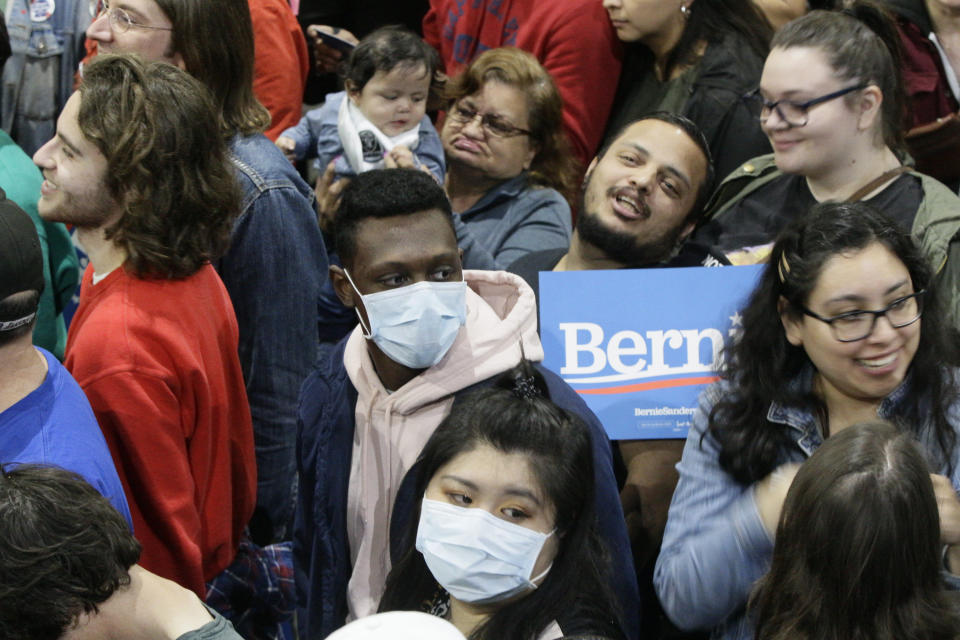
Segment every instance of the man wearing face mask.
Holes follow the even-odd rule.
[[[452,222],[450,205],[441,187],[422,171],[394,169],[362,173],[345,189],[335,223],[335,243],[343,266],[329,268],[334,289],[344,305],[355,310],[361,324],[317,365],[302,387],[298,423],[298,465],[300,485],[294,538],[299,627],[303,638],[321,638],[351,619],[376,612],[391,563],[390,548],[398,539],[415,502],[411,470],[423,447],[461,392],[489,382],[525,358],[539,362],[544,357],[536,329],[536,306],[532,291],[517,277],[503,272],[463,271]],[[636,637],[638,596],[626,533],[612,469],[609,442],[601,435],[595,442],[597,502],[606,544],[616,571],[614,587],[628,623],[627,637]],[[554,402],[584,418],[602,432],[596,418],[576,394],[557,377],[544,370]]]

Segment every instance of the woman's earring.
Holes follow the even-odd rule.
[[[681,13],[685,19],[689,19],[690,17],[690,10],[689,6],[685,5],[681,5],[680,8]]]

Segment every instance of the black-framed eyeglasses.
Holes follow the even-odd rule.
[[[801,127],[806,125],[808,121],[808,110],[813,106],[827,102],[848,94],[852,92],[866,88],[870,84],[861,84],[842,89],[837,91],[802,102],[785,99],[774,101],[768,101],[764,99],[758,88],[745,95],[744,99],[757,116],[761,123],[765,123],[774,109],[780,118],[788,125],[792,127]]]
[[[132,27],[151,30],[161,30],[172,31],[173,27],[161,27],[148,25],[136,22],[126,10],[110,7],[106,0],[91,0],[91,15],[98,16],[106,12],[111,28],[118,33],[125,33]]]
[[[871,335],[875,328],[877,320],[882,316],[886,317],[893,328],[898,329],[914,323],[922,316],[922,297],[927,291],[921,290],[909,295],[898,298],[881,310],[868,310],[848,312],[831,317],[825,317],[818,314],[805,307],[799,307],[804,314],[829,324],[835,338],[841,342],[852,342],[864,339]]]
[[[479,116],[481,126],[486,132],[495,137],[506,138],[522,135],[532,135],[531,131],[512,125],[501,117],[493,114],[482,114],[475,110],[456,101],[449,111],[449,116],[462,125],[472,122]]]

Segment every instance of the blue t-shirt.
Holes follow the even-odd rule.
[[[86,396],[71,375],[51,353],[41,348],[37,348],[46,359],[48,366],[47,376],[39,387],[0,414],[0,463],[35,463],[56,465],[79,474],[111,502],[133,528],[131,514],[109,450]]]

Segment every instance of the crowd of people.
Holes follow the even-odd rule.
[[[364,3],[382,21],[329,10],[346,22],[317,23],[310,0],[97,0],[74,2],[10,0],[0,37],[4,66],[0,144],[0,640],[461,638],[470,640],[899,639],[960,640],[960,75],[960,7],[952,0],[797,2],[790,0],[494,0]],[[599,417],[544,360],[538,317],[541,272],[688,267],[729,268],[763,265],[713,383],[702,393],[686,439],[611,441]],[[308,83],[334,75],[343,83],[314,105]]]

